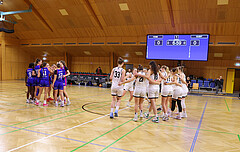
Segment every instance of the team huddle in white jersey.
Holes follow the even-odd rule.
[[[176,119],[180,120],[187,117],[185,101],[188,91],[185,74],[183,72],[183,67],[172,68],[170,72],[168,66],[163,66],[159,69],[154,61],[149,62],[149,70],[145,69],[140,65],[132,71],[129,69],[127,73],[123,68],[124,62],[122,58],[118,58],[118,67],[113,68],[110,77],[112,81],[111,93],[113,97],[112,101],[111,106],[110,118],[118,117],[119,105],[120,107],[121,99],[129,90],[130,94],[130,98],[127,104],[130,108],[130,102],[134,96],[135,102],[135,114],[133,120],[138,122],[138,118],[142,119],[145,114],[145,118],[149,118],[150,112],[153,111],[154,117],[151,121],[158,123],[159,121],[159,117],[164,121],[169,120],[169,117],[173,117]],[[160,83],[161,85],[161,94],[162,98],[161,103],[161,108],[159,108],[162,112],[162,116],[159,116],[157,112],[156,103],[160,93]],[[143,105],[144,99],[148,100],[149,104],[147,112],[143,113]],[[177,107],[177,111],[174,116],[175,107]],[[115,107],[116,107],[115,112],[113,112]],[[137,113],[140,112],[140,115]]]

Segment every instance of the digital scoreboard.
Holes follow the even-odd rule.
[[[189,35],[181,34],[179,35],[147,35],[147,42],[146,59],[155,59],[176,60],[192,60],[207,61],[208,55],[209,34],[195,34]]]

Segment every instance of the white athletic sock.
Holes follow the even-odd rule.
[[[185,99],[184,97],[181,102],[182,108],[185,109],[186,108]]]
[[[68,97],[67,100],[68,101],[70,102],[70,99]]]
[[[64,101],[61,101],[62,104],[64,104]]]
[[[138,113],[135,113],[135,118],[137,118],[138,117]]]
[[[47,97],[50,98],[51,98],[51,96]]]
[[[116,110],[118,111],[119,110],[119,106],[116,106]]]
[[[140,110],[140,116],[142,114],[142,110]]]
[[[40,100],[36,99],[36,103],[39,103],[39,101]]]
[[[111,108],[111,113],[113,113],[114,109],[115,108]]]
[[[64,101],[66,101],[66,97],[64,97]]]
[[[44,100],[44,104],[46,104],[46,100]]]
[[[158,114],[156,114],[155,117],[158,117]]]

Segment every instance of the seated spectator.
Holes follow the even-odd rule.
[[[216,95],[218,95],[218,92],[220,88],[222,93],[223,84],[223,81],[225,81],[221,78],[223,77],[221,75],[220,77],[216,79],[215,83],[216,87]]]
[[[96,74],[101,75],[102,74],[102,70],[101,67],[98,67],[96,70]]]

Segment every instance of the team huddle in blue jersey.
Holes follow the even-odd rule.
[[[67,81],[66,77],[71,74],[65,63],[66,62],[62,60],[51,66],[47,63],[39,59],[36,59],[35,63],[31,63],[30,62],[29,67],[26,71],[26,75],[25,80],[28,91],[27,92],[27,103],[34,103],[38,106],[48,106],[47,102],[54,100],[55,107],[59,105],[63,108],[65,104],[70,105],[71,104],[70,100],[66,91]],[[44,90],[44,98],[43,103],[42,105],[40,101],[43,90]],[[54,99],[51,98],[51,88],[53,88],[53,95]]]

